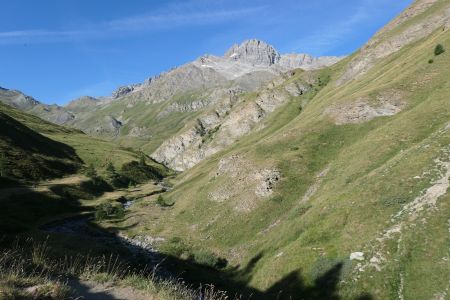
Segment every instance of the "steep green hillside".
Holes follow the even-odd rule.
[[[9,112],[14,110],[3,104],[0,104],[0,159],[2,178],[9,177],[17,179],[24,179],[37,180],[52,177],[60,176],[76,172],[81,165],[81,161],[73,148],[67,145],[51,139],[31,129],[22,123],[10,116]],[[50,124],[45,124],[50,128],[57,128],[57,126]],[[23,115],[23,113],[17,112],[18,114]]]
[[[324,72],[331,76],[331,81],[316,94],[295,97],[269,117],[260,130],[242,138],[230,147],[184,173],[176,180],[174,190],[165,196],[166,203],[175,203],[171,209],[143,205],[132,208],[137,214],[123,225],[140,223],[128,230],[130,235],[147,233],[152,236],[176,237],[161,248],[185,258],[203,248],[229,261],[229,268],[223,271],[235,280],[261,290],[284,289],[284,297],[301,292],[300,277],[306,285],[316,284],[330,271],[339,277],[329,279],[338,286],[340,295],[346,299],[368,293],[377,298],[430,299],[447,293],[450,273],[448,245],[450,237],[448,233],[450,157],[450,93],[449,76],[450,51],[435,57],[434,50],[438,43],[450,50],[450,35],[447,27],[438,25],[448,21],[448,1],[438,1],[428,9],[424,9],[377,35],[369,46]],[[433,29],[431,33],[411,39],[411,27],[423,25],[426,30]],[[362,252],[364,258],[350,260],[351,253]],[[400,46],[394,52],[389,46],[393,44]]]
[[[78,130],[59,126],[23,112],[4,104],[0,103],[0,120],[1,124],[0,131],[0,152],[4,169],[9,176],[18,179],[37,180],[52,177],[57,177],[77,172],[83,164],[88,165],[92,164],[102,173],[109,161],[119,170],[126,162],[138,161],[141,156],[138,152],[120,147],[112,143],[91,137]],[[164,174],[168,173],[167,168],[148,159],[147,163]]]

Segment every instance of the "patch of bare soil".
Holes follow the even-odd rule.
[[[216,187],[213,191],[208,194],[209,199],[216,202],[231,202],[235,210],[242,212],[249,212],[255,208],[262,199],[270,197],[273,193],[274,187],[279,180],[281,176],[280,172],[276,168],[270,167],[260,167],[255,165],[250,161],[239,155],[233,155],[220,160],[217,170],[212,176],[217,179],[224,178],[223,183]]]
[[[406,105],[404,101],[401,92],[393,90],[381,92],[376,98],[376,101],[371,101],[367,98],[360,98],[355,101],[330,107],[325,110],[325,114],[331,118],[336,125],[364,123],[377,117],[386,116],[392,116],[402,111]]]

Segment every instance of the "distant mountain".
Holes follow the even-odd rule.
[[[343,58],[341,57],[332,56],[322,57],[314,57],[307,54],[281,54],[272,46],[260,40],[252,39],[253,40],[248,40],[239,45],[234,45],[225,53],[224,58],[253,65],[272,66],[278,66],[286,70],[300,68],[304,70],[308,70],[319,69],[334,64]]]
[[[64,124],[73,119],[74,119],[74,115],[64,108],[57,105],[49,105],[43,104],[37,100],[30,96],[26,95],[19,91],[15,90],[9,90],[5,88],[0,88],[0,102],[7,104],[11,106],[40,117],[46,120],[56,124]]]
[[[24,94],[19,91],[15,90],[9,90],[5,88],[0,87],[0,96],[2,100],[0,100],[4,103],[19,109],[22,110],[29,110],[40,104],[40,102],[33,98]]]
[[[14,99],[14,106],[49,121],[80,129],[88,134],[115,141],[125,146],[137,147],[150,154],[154,151],[166,140],[181,130],[199,116],[213,109],[217,106],[226,105],[231,95],[234,97],[255,91],[286,72],[293,69],[302,68],[306,70],[318,69],[334,64],[343,57],[322,57],[316,58],[303,54],[294,54],[282,55],[272,46],[260,40],[248,40],[239,45],[234,45],[222,56],[205,55],[196,60],[146,80],[142,83],[119,87],[111,96],[98,99],[87,96],[76,99],[65,106],[45,105],[35,101],[25,105]],[[11,105],[10,97],[3,97],[0,91],[0,100]],[[17,99],[29,99],[18,91],[9,92],[17,94]]]
[[[446,0],[416,0],[411,6],[381,30],[360,49],[347,58],[316,58],[299,54],[281,54],[263,41],[251,40],[234,46],[223,56],[206,55],[141,83],[121,87],[109,97],[100,99],[82,97],[63,107],[46,106],[27,98],[16,91],[1,90],[0,100],[50,119],[64,120],[53,115],[71,115],[64,123],[113,142],[92,138],[74,129],[55,125],[3,104],[0,109],[6,115],[1,122],[8,125],[2,134],[0,145],[30,147],[23,140],[42,144],[37,152],[56,150],[48,138],[70,145],[81,159],[104,167],[109,160],[116,164],[137,157],[126,146],[141,150],[157,161],[182,172],[164,182],[170,187],[160,198],[155,195],[139,199],[127,209],[125,218],[105,221],[121,234],[151,246],[169,255],[180,259],[180,264],[168,262],[188,283],[190,278],[224,288],[234,287],[233,295],[250,290],[241,298],[279,299],[447,299],[450,291],[449,215],[450,209],[450,2]],[[37,153],[31,149],[15,157],[31,157]],[[9,117],[43,136],[36,136]],[[6,142],[16,136],[23,136],[22,141]],[[207,265],[208,269],[199,269],[199,264]],[[437,53],[435,48],[447,50]]]

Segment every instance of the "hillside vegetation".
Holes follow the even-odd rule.
[[[372,40],[366,48],[323,72],[331,76],[330,81],[309,99],[307,94],[295,97],[274,112],[259,130],[241,138],[226,150],[212,156],[178,177],[174,189],[165,196],[168,202],[176,204],[169,210],[155,211],[153,207],[137,206],[133,208],[140,214],[127,221],[140,224],[128,231],[130,235],[146,232],[152,236],[175,237],[186,253],[207,248],[217,256],[228,259],[230,273],[236,280],[262,290],[268,289],[278,282],[286,284],[284,295],[295,294],[300,279],[309,285],[328,272],[337,269],[339,293],[343,298],[355,297],[367,292],[377,298],[384,299],[399,297],[429,299],[447,294],[449,273],[448,252],[448,187],[450,152],[449,54],[445,51],[436,57],[434,51],[437,44],[450,48],[450,36],[444,22],[448,21],[448,1],[417,1],[409,11],[410,17],[396,20]],[[410,38],[411,27],[426,25],[429,20],[438,21],[431,33],[419,31],[416,38]],[[354,61],[362,61],[368,65],[351,80],[343,80],[354,66]],[[351,253],[363,252],[361,260],[350,260]],[[364,60],[372,51],[379,51],[378,57]],[[385,42],[401,45],[392,52]],[[302,110],[298,110],[299,103],[304,103]]]
[[[228,58],[203,57],[144,84],[119,89],[116,99],[98,104],[97,99],[85,98],[68,106],[74,111],[82,111],[84,124],[68,121],[66,125],[87,128],[87,133],[112,140],[105,141],[91,137],[78,130],[54,125],[0,103],[0,145],[2,165],[14,166],[14,178],[35,180],[84,170],[87,176],[75,175],[75,183],[47,182],[21,195],[5,197],[0,229],[8,233],[27,233],[41,238],[43,224],[62,216],[94,216],[81,232],[87,236],[73,238],[58,231],[51,234],[52,249],[57,256],[64,252],[94,250],[99,253],[117,252],[122,257],[148,263],[141,273],[128,272],[117,278],[101,265],[92,278],[122,285],[140,286],[163,298],[199,298],[200,294],[170,280],[161,288],[146,272],[150,263],[138,254],[165,255],[156,265],[200,289],[211,284],[227,291],[229,296],[259,299],[448,299],[450,289],[450,192],[450,4],[448,0],[418,0],[380,31],[357,52],[333,65],[315,70],[287,69],[273,71],[271,65],[263,67],[267,75],[249,82],[244,74],[235,82],[223,78],[229,71],[208,69],[206,63],[231,63]],[[0,276],[0,286],[11,287]],[[235,90],[248,83],[252,88]],[[78,280],[84,273],[76,268]],[[216,298],[227,299],[220,292]],[[3,266],[0,251],[0,271]]]
[[[23,112],[10,106],[0,103],[0,121],[2,125],[0,129],[0,144],[2,168],[5,177],[29,180],[38,180],[72,174],[82,170],[82,166],[91,164],[103,174],[107,165],[111,163],[119,170],[126,163],[139,160],[143,154],[133,150],[123,148],[112,143],[91,137],[76,129],[59,126]],[[168,171],[165,167],[147,158],[146,162],[158,173],[166,175]]]

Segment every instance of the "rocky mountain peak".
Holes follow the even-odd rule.
[[[264,65],[269,66],[274,64],[278,62],[280,58],[280,55],[276,49],[272,46],[260,40],[254,39],[245,41],[239,45],[235,44],[225,53],[224,57],[230,59],[237,61],[241,61],[252,64],[257,65]]]

